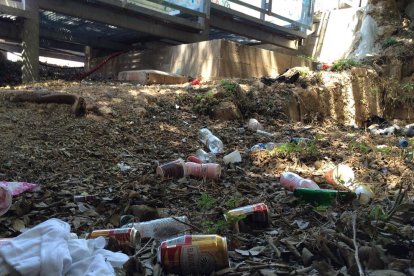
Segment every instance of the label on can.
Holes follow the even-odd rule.
[[[131,239],[131,231],[136,230],[132,228],[119,228],[117,229],[112,229],[96,230],[91,233],[89,237],[90,238],[96,238],[101,236],[107,238],[112,237],[116,239],[120,244],[125,244],[130,243]]]
[[[158,257],[166,271],[186,275],[198,275],[208,275],[216,270],[228,267],[229,264],[226,239],[217,235],[186,235],[177,238],[165,241],[161,244]]]

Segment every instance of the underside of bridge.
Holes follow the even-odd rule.
[[[77,61],[84,61],[86,53],[95,57],[108,55],[117,52],[134,50],[155,49],[163,46],[183,44],[215,39],[226,39],[248,45],[271,44],[296,50],[312,23],[313,1],[306,0],[297,1],[302,9],[299,13],[300,18],[292,19],[278,14],[277,0],[240,1],[239,0],[223,1],[202,0],[196,1],[156,0],[90,0],[86,1],[76,0],[0,0],[0,51],[21,52],[23,61],[23,82],[38,81],[38,61],[39,55]],[[250,2],[261,2],[255,6]],[[193,7],[184,3],[193,3]]]

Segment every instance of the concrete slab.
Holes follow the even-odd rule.
[[[134,51],[128,53],[120,56],[111,61],[97,72],[109,77],[116,77],[120,71],[151,69],[158,70],[188,76],[200,78],[204,80],[214,80],[224,78],[258,78],[264,76],[275,76],[294,66],[311,66],[310,62],[306,60],[288,55],[244,45],[224,40],[213,40],[201,42],[161,48],[156,50]],[[93,66],[99,63],[103,58],[96,58],[91,60],[91,65]]]

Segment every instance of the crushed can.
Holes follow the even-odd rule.
[[[234,222],[233,226],[237,232],[248,232],[253,229],[261,229],[269,227],[270,223],[269,218],[268,206],[264,203],[255,204],[233,209],[224,214],[225,219],[230,222]]]
[[[229,266],[229,261],[226,238],[216,235],[185,235],[162,242],[158,250],[158,261],[166,272],[181,275],[209,275],[215,271],[230,267]]]
[[[119,246],[123,248],[127,248],[129,247],[134,248],[139,242],[140,244],[140,234],[138,230],[134,228],[118,228],[114,229],[107,229],[95,230],[90,233],[87,238],[92,239],[97,238],[101,236],[107,239],[112,238],[113,238],[117,241]]]

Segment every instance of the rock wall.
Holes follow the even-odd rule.
[[[287,98],[287,113],[292,121],[310,121],[331,118],[340,124],[358,126],[362,126],[369,117],[374,115],[383,116],[383,104],[381,101],[381,90],[378,84],[378,76],[375,71],[364,68],[353,68],[352,70],[340,73],[322,73],[323,84],[309,87],[305,89],[301,87],[296,87],[292,89],[292,95]]]

